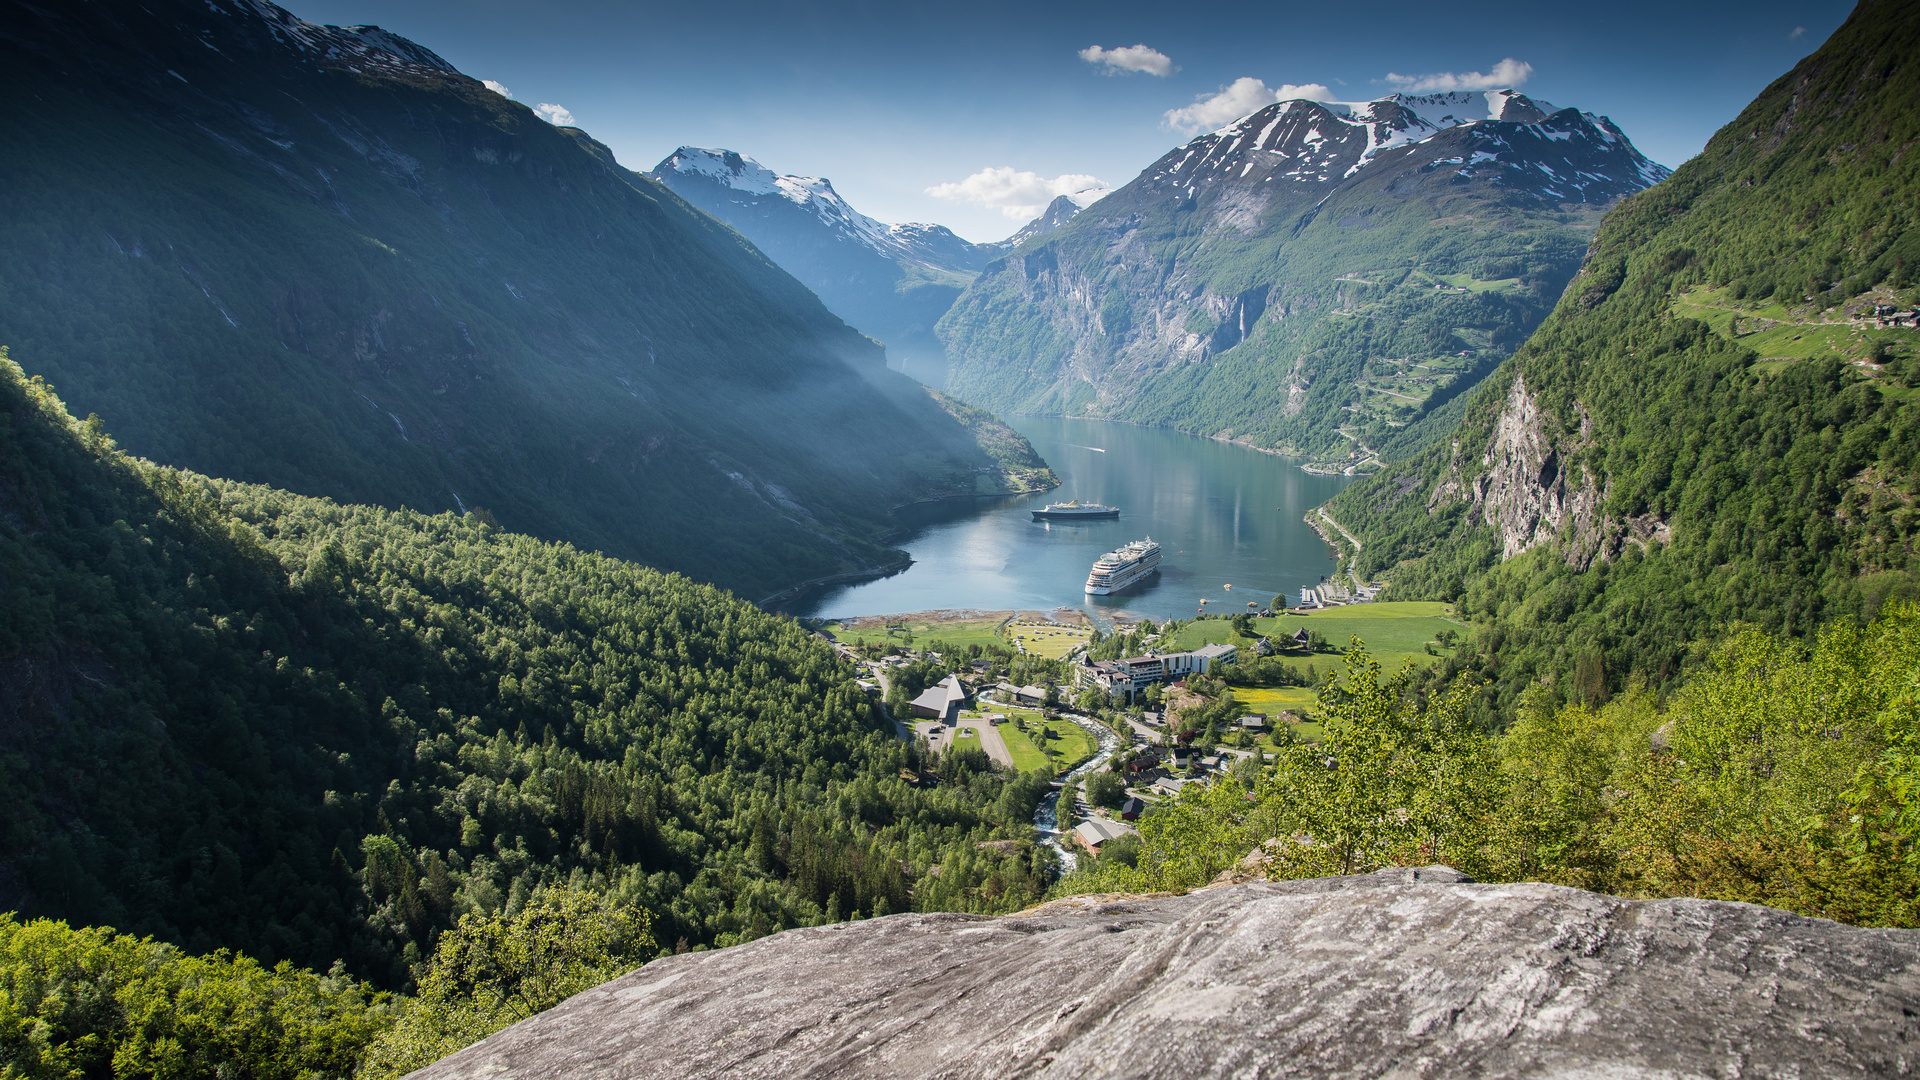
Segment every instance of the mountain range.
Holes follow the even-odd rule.
[[[757,596],[811,578],[897,565],[905,556],[881,543],[899,503],[1049,485],[1044,464],[1009,430],[992,431],[993,457],[973,432],[995,424],[885,368],[883,353],[744,239],[654,181],[624,168],[581,130],[553,126],[418,45],[375,27],[318,27],[262,0],[148,3],[106,0],[83,5],[0,4],[0,33],[10,60],[0,166],[0,342],[84,413],[99,413],[130,450],[157,461],[350,502],[480,512],[506,526],[715,581]]]
[[[1111,195],[987,265],[936,328],[949,353],[949,387],[992,408],[1110,418],[1172,427],[1325,459],[1325,467],[1366,468],[1441,427],[1444,406],[1494,368],[1538,324],[1580,264],[1587,239],[1607,206],[1667,176],[1605,118],[1504,91],[1391,96],[1370,102],[1281,101],[1176,148]]]

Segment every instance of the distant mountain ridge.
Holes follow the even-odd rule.
[[[132,451],[161,462],[340,500],[433,510],[483,508],[507,526],[722,583],[758,596],[809,578],[896,565],[904,555],[874,540],[892,529],[889,507],[919,499],[1048,484],[1031,449],[1003,462],[922,388],[884,368],[882,354],[746,241],[653,181],[625,169],[581,130],[555,127],[414,43],[375,27],[319,27],[262,0],[113,0],[52,7],[2,0],[0,34],[11,60],[0,161],[0,342],[83,412],[99,412]],[[998,431],[988,440],[1003,453],[1022,444]],[[939,236],[901,239],[934,251]]]
[[[939,225],[919,223],[888,225],[858,212],[823,178],[782,175],[733,150],[681,147],[651,170],[650,176],[744,235],[777,264],[812,289],[829,310],[888,348],[890,361],[937,385],[945,363],[932,327],[979,270],[1001,250],[995,245],[975,245]]]
[[[892,259],[913,261],[943,271],[977,271],[985,262],[990,248],[963,240],[944,226],[922,223],[888,225],[858,212],[834,190],[829,179],[778,174],[753,159],[730,150],[681,147],[657,166],[650,175],[677,190],[683,184],[698,193],[695,177],[726,189],[733,200],[776,197],[800,209],[811,212],[818,223],[842,237]]]
[[[1067,224],[1082,208],[1081,204],[1068,194],[1056,197],[1040,215],[1015,232],[1011,237],[997,246],[1008,249],[1014,248],[1034,237],[1053,232]]]
[[[950,389],[991,408],[1104,417],[1165,425],[1327,459],[1331,467],[1364,468],[1415,443],[1436,425],[1422,422],[1484,376],[1539,322],[1577,268],[1588,236],[1606,206],[1667,176],[1608,119],[1502,91],[1389,96],[1372,102],[1280,101],[1176,148],[1111,195],[989,265],[938,326],[951,360]]]

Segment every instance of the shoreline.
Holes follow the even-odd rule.
[[[887,577],[909,568],[915,560],[909,557],[898,562],[881,567],[821,576],[791,585],[754,602],[755,606],[767,610],[775,610],[767,606],[785,603],[795,599],[806,590],[827,585]]]
[[[946,502],[970,499],[982,499],[1011,498],[1026,495],[1039,494],[1059,489],[1060,483],[1057,479],[1053,485],[1023,491],[990,493],[964,493],[913,500],[888,507],[889,513],[910,507],[930,505]]]
[[[1351,477],[1357,479],[1370,474],[1351,471],[1379,459],[1372,455],[1353,465],[1341,468],[1318,467],[1318,463],[1324,460],[1310,453],[1260,446],[1243,438],[1204,434],[1166,425],[1151,424],[1114,418],[1058,413],[1011,413],[1007,415],[1052,419],[1089,420],[1138,427],[1150,430],[1166,431],[1236,446],[1257,452],[1287,459],[1302,471],[1314,475]]]

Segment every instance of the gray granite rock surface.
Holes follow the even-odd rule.
[[[1182,896],[1077,898],[1005,918],[919,913],[784,933],[739,946],[656,961],[414,1074],[436,1080],[473,1077],[569,1080],[816,1077],[1594,1077],[1611,1078],[1904,1076],[1920,1068],[1920,931],[1862,929],[1745,904],[1692,900],[1632,901],[1544,884],[1483,885],[1436,866],[1353,877],[1224,886]]]

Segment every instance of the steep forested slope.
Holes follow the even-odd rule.
[[[262,0],[119,0],[42,6],[6,0],[0,13],[9,76],[0,92],[0,340],[143,455],[180,467],[352,501],[435,510],[482,506],[506,526],[675,569],[759,595],[805,578],[893,562],[899,554],[873,542],[893,504],[977,488],[980,475],[1018,487],[956,422],[750,244],[650,180],[624,169],[580,130],[554,128],[417,45],[371,27],[316,27]]]
[[[495,529],[473,517],[351,506],[154,466],[118,452],[97,421],[75,422],[44,383],[0,361],[0,908],[154,935],[197,952],[224,946],[325,971],[336,960],[385,986],[405,986],[451,920],[468,911],[516,910],[538,885],[570,882],[648,907],[664,947],[739,940],[788,926],[907,908],[993,910],[1022,905],[1045,888],[1051,859],[1031,845],[1030,817],[1045,780],[1002,776],[979,754],[946,754],[934,769],[878,718],[844,662],[796,624],[685,578]]]
[[[1404,455],[1458,417],[1446,408],[1505,358],[1543,318],[1573,273],[1604,207],[1665,175],[1607,119],[1501,92],[1390,97],[1366,103],[1280,102],[1173,150],[1120,190],[989,265],[939,324],[950,362],[948,389],[989,408],[1109,417],[1246,441],[1356,467]]]
[[[1619,690],[1633,677],[1667,678],[1688,660],[1688,645],[1734,619],[1799,636],[1829,618],[1871,616],[1887,598],[1913,595],[1920,429],[1913,320],[1895,329],[1874,308],[1917,303],[1920,148],[1920,12],[1908,4],[1867,0],[1827,44],[1770,87],[1668,181],[1622,204],[1600,228],[1585,267],[1543,328],[1477,393],[1464,420],[1441,446],[1334,499],[1332,514],[1361,538],[1363,572],[1392,576],[1395,595],[1451,598],[1480,621],[1475,654],[1455,662],[1497,677],[1506,711],[1529,680],[1558,676],[1561,695],[1591,700]]]

